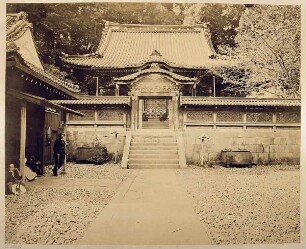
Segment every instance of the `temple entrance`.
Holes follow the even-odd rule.
[[[170,114],[169,109],[169,105],[170,99],[164,98],[154,98],[150,97],[152,98],[145,98],[140,100],[140,106],[141,114],[140,127],[144,129],[168,129],[169,127],[169,116]]]

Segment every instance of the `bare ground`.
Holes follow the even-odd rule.
[[[47,170],[46,176],[40,177],[35,181],[27,183],[27,192],[19,197],[11,195],[5,197],[5,240],[7,244],[72,244],[80,239],[85,229],[105,206],[116,192],[121,182],[129,175],[130,171],[120,169],[118,165],[108,164],[99,166],[89,165],[83,165],[67,164],[67,174],[56,177],[51,176],[51,170]]]
[[[188,191],[193,198],[194,202],[194,208],[202,222],[208,224],[212,238],[216,244],[235,244],[274,243],[298,243],[300,239],[300,186],[299,175],[300,171],[298,166],[260,166],[253,168],[234,168],[228,169],[220,166],[212,168],[189,167],[185,170],[179,170],[178,173],[181,177]]]
[[[176,170],[193,200],[194,208],[202,222],[208,224],[210,232],[215,244],[291,243],[300,241],[299,179],[299,168],[286,166],[266,166],[253,168],[235,168],[229,169],[221,167],[208,168],[190,167],[184,170]],[[27,184],[28,192],[21,196],[6,196],[5,201],[6,208],[5,221],[5,240],[7,244],[74,244],[80,239],[88,226],[103,209],[117,191],[120,184],[131,175],[133,170],[121,170],[118,165],[109,164],[100,166],[68,164],[67,174],[52,178],[50,171],[45,176]]]

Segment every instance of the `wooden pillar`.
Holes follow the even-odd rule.
[[[94,106],[94,128],[96,139],[97,139],[98,135],[97,137],[97,132],[98,124],[97,126],[98,118],[98,113],[97,106]]]
[[[124,107],[123,116],[124,128],[127,128],[127,110],[125,106]]]
[[[132,96],[132,109],[131,114],[132,112],[131,123],[131,129],[135,130],[137,129],[138,115],[137,116],[138,108],[138,96],[134,96],[136,95]]]
[[[119,86],[120,85],[116,84],[115,89],[115,96],[119,96],[120,90]]]
[[[178,96],[174,96],[172,97],[173,115],[173,123],[174,125],[173,127],[176,131],[178,128],[178,121],[179,123],[178,118]]]
[[[273,115],[272,113],[273,117],[272,115],[273,123],[273,128],[274,132],[276,132],[276,128],[277,118],[276,114],[277,115],[275,111],[275,108],[273,111]]]
[[[213,128],[215,129],[218,127],[216,126],[217,120],[217,114],[215,110],[214,110],[212,114],[213,120]]]
[[[144,100],[143,99],[139,99],[139,107],[138,111],[139,109],[138,114],[139,112],[138,119],[139,127],[141,130],[142,126],[142,122],[143,108],[143,104]]]
[[[247,125],[246,127],[247,119],[247,114],[245,111],[242,115],[243,121],[243,128],[246,133]]]
[[[178,117],[179,123],[178,128],[180,129],[178,130],[183,130],[184,122],[183,118],[184,119],[183,115],[185,114],[183,114],[184,112],[183,108],[180,106],[178,107],[178,111],[179,119]]]
[[[64,174],[66,174],[66,170],[67,158],[67,127],[68,113],[65,113],[64,122],[63,129],[63,133],[65,136],[66,147],[65,149],[66,153],[65,153],[66,155],[65,156],[62,172]]]
[[[168,104],[168,108],[169,120],[169,127],[170,129],[174,129],[174,119],[173,104],[173,97],[169,100]]]
[[[183,129],[184,131],[187,127],[186,122],[187,124],[187,108],[185,104],[184,109],[183,111],[182,109],[183,113]]]
[[[20,156],[19,160],[20,164],[20,172],[22,176],[22,182],[25,182],[25,160],[26,154],[25,156],[26,138],[26,118],[27,104],[25,101],[21,103],[21,117],[20,143]]]

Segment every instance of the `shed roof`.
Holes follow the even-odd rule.
[[[291,106],[293,107],[297,107],[301,106],[301,100],[299,99],[279,99],[257,98],[245,98],[239,97],[241,98],[225,97],[200,97],[202,96],[195,97],[181,96],[180,101],[180,105],[191,105],[202,106],[200,105],[221,106],[223,105],[228,106],[272,106],[287,107]]]
[[[8,89],[7,92],[10,95],[19,99],[26,100],[27,102],[42,106],[43,106],[47,109],[52,108],[50,109],[60,110],[77,115],[81,117],[85,115],[81,112],[68,108],[57,103],[54,103],[50,100],[34,95],[28,93],[22,92],[16,90],[10,89]]]
[[[202,25],[187,26],[181,25],[150,25],[108,24],[103,32],[99,46],[95,54],[69,56],[67,55],[63,57],[63,61],[70,64],[80,66],[98,68],[118,68],[137,67],[142,65],[146,62],[165,62],[170,66],[184,68],[205,68],[210,62],[210,57],[215,54],[211,41],[209,29]]]
[[[88,96],[80,96],[79,95],[80,99],[70,100],[52,100],[51,102],[55,104],[72,105],[130,105],[130,97],[128,96],[92,96],[86,95]]]

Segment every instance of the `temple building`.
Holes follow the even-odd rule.
[[[218,59],[211,42],[209,29],[204,25],[185,26],[181,25],[139,25],[107,23],[104,30],[97,50],[94,54],[80,55],[64,55],[62,59],[65,69],[81,79],[87,77],[93,77],[97,81],[96,95],[80,95],[77,100],[59,100],[52,102],[76,109],[86,115],[81,118],[74,115],[69,115],[67,123],[68,138],[70,142],[70,156],[74,159],[78,147],[92,145],[92,141],[100,139],[110,150],[114,150],[114,138],[119,145],[119,154],[123,156],[122,166],[132,168],[149,166],[160,167],[185,166],[185,162],[217,161],[222,150],[236,150],[240,149],[252,151],[255,163],[279,161],[279,160],[298,161],[300,152],[300,99],[228,97],[220,95],[221,89],[220,78],[213,74],[211,69],[220,66],[230,66],[227,61]],[[207,96],[198,96],[197,90],[199,86],[206,88]],[[172,155],[171,146],[177,147],[178,156]],[[119,135],[114,137],[112,131]],[[167,155],[160,156],[163,152]]]
[[[14,151],[18,151],[18,158],[22,158],[27,153],[34,153],[45,164],[52,162],[51,151],[53,137],[62,130],[67,134],[68,151],[67,160],[77,160],[81,149],[92,148],[98,143],[105,145],[109,151],[119,157],[123,168],[172,168],[185,167],[186,163],[192,163],[218,161],[222,150],[247,150],[251,152],[255,163],[269,163],[281,161],[298,162],[300,157],[300,99],[249,98],[240,96],[227,97],[222,94],[222,79],[213,73],[212,68],[232,66],[227,61],[219,59],[212,45],[209,30],[205,25],[184,26],[180,25],[141,25],[106,23],[97,51],[93,54],[79,55],[63,55],[62,60],[63,68],[81,81],[90,78],[95,82],[94,91],[87,93],[82,92],[75,84],[67,82],[45,72],[38,57],[28,23],[17,29],[7,25],[7,36],[6,123],[12,124],[6,127],[6,163],[13,160]],[[13,20],[25,20],[19,15],[8,15],[7,23]],[[44,120],[43,124],[36,122],[40,118]],[[33,147],[34,140],[41,143]],[[37,151],[26,151],[38,147]],[[29,107],[25,115],[25,106]],[[31,134],[38,129],[36,135]],[[16,115],[11,113],[14,108]]]

